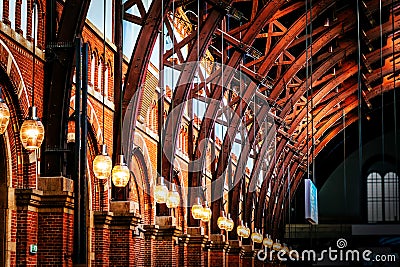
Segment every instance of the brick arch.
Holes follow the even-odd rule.
[[[18,100],[18,105],[21,107],[25,114],[27,114],[28,109],[30,106],[29,96],[22,74],[21,70],[13,54],[7,45],[4,41],[0,39],[0,66],[8,77],[13,87],[13,93],[17,96]]]
[[[150,193],[149,178],[145,158],[140,148],[136,147],[132,152],[132,157],[130,163],[130,168],[133,173],[131,180],[132,181],[129,199],[139,203],[139,211],[142,216],[142,220],[144,224],[151,224],[153,216],[152,215],[152,201]]]

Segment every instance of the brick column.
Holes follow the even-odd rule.
[[[254,265],[254,255],[253,246],[251,245],[243,245],[241,250],[240,255],[241,266],[246,267],[253,267]]]
[[[92,262],[94,266],[109,266],[110,248],[110,226],[112,218],[112,213],[106,212],[97,211],[93,213],[94,219],[94,226],[92,242],[92,249],[94,254],[94,258]]]
[[[229,240],[228,243],[229,245],[226,251],[226,266],[240,266],[240,260],[241,242],[238,240]]]
[[[129,201],[113,201],[110,208],[113,213],[113,216],[110,227],[110,266],[136,266],[135,259],[135,251],[134,236],[136,229],[134,228],[138,225],[140,218],[135,215],[133,207],[133,202]]]
[[[155,237],[157,233],[159,228],[158,225],[144,225],[143,228],[145,230],[144,235],[144,246],[143,257],[144,265],[142,266],[154,266],[155,262],[154,255]]]
[[[210,239],[210,241],[208,251],[208,266],[225,266],[225,252],[228,245],[225,241],[225,236],[220,234],[211,234]]]
[[[17,250],[16,259],[17,266],[36,266],[38,263],[38,255],[29,253],[29,249],[30,245],[38,245],[38,233],[35,229],[40,229],[38,226],[38,208],[39,208],[42,196],[42,191],[33,189],[16,189],[15,192],[17,208],[17,213],[16,252]],[[45,247],[39,247],[40,255],[44,255]]]
[[[38,186],[43,192],[41,204],[39,211],[38,249],[38,266],[72,266],[73,240],[74,229],[73,224],[74,220],[73,207],[73,181],[64,177],[53,177],[49,178],[38,178]]]
[[[153,251],[154,255],[153,254],[154,260],[153,266],[173,267],[178,266],[178,259],[176,246],[178,245],[179,241],[178,239],[181,234],[181,230],[176,226],[175,218],[171,216],[156,216],[156,223],[159,227],[159,228],[155,236]]]
[[[187,227],[187,237],[184,252],[184,266],[207,266],[207,262],[205,260],[205,256],[206,252],[205,247],[207,240],[208,242],[208,237],[204,233],[204,227]]]

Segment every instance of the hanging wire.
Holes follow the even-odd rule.
[[[309,44],[310,50],[310,97],[311,97],[310,101],[310,105],[311,113],[310,111],[311,119],[311,137],[312,145],[311,149],[312,165],[312,180],[314,184],[316,184],[315,169],[315,150],[314,129],[314,124],[313,107],[314,109],[313,99],[314,95],[313,94],[313,63],[312,58],[313,54],[312,45],[313,42],[312,37],[313,26],[312,9],[312,0],[310,0],[310,40]]]
[[[398,148],[397,127],[397,106],[396,85],[396,81],[395,74],[396,70],[395,61],[395,34],[394,19],[395,21],[394,14],[394,1],[393,0],[391,1],[391,5],[392,27],[392,53],[393,75],[393,97],[394,119],[394,131],[395,153],[395,164],[396,174],[398,178],[399,172],[399,168],[398,163],[399,159]],[[396,202],[396,209],[397,221],[400,219],[398,215],[399,209],[399,204],[397,200]],[[397,194],[399,194],[399,192],[398,183],[395,184]]]
[[[33,66],[32,79],[32,103],[31,105],[33,108],[34,104],[35,86],[36,60],[35,62],[36,56],[36,52],[37,30],[37,2],[38,1],[34,0],[33,5],[33,40],[32,45],[33,43],[33,49],[32,54],[33,52],[32,62]]]
[[[344,189],[344,198],[346,204],[347,202],[347,179],[346,160],[346,118],[345,109],[342,109],[343,128],[343,173],[344,181],[343,185]]]
[[[382,161],[384,164],[385,160],[385,142],[384,121],[384,105],[383,84],[383,43],[382,22],[382,0],[380,0],[379,3],[379,21],[380,27],[379,25],[380,35],[380,76],[381,80],[382,80],[380,84],[381,104],[381,135],[382,157]]]
[[[103,65],[104,67],[102,68],[103,72],[102,89],[103,100],[102,111],[102,120],[103,120],[102,125],[103,131],[102,136],[102,140],[103,146],[105,143],[105,133],[104,135],[105,129],[105,79],[106,69],[105,71],[106,63],[105,65],[106,61],[106,1],[108,0],[103,0],[103,47],[103,57],[104,57],[103,61]]]
[[[307,132],[306,136],[306,140],[307,160],[307,178],[311,177],[310,176],[310,172],[309,153],[309,128],[308,130],[309,124],[309,80],[308,82],[309,74],[309,63],[308,42],[308,0],[305,0],[306,18],[305,36],[306,36],[305,40],[306,64],[306,77],[305,79],[306,85],[306,132]]]
[[[359,0],[356,1],[357,7],[357,47],[358,53],[357,51],[358,61],[358,73],[357,77],[358,83],[358,136],[359,156],[358,154],[359,166],[359,175],[363,174],[362,173],[362,157],[363,153],[362,148],[362,96],[361,75],[361,46],[360,25],[360,15]]]

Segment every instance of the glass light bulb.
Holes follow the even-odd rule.
[[[102,154],[96,156],[93,162],[93,171],[97,179],[108,179],[111,173],[112,167],[112,161],[110,157],[110,156]]]
[[[226,230],[227,224],[227,220],[225,216],[225,214],[223,211],[221,215],[218,219],[217,222],[218,227],[222,230]]]
[[[191,211],[192,215],[194,219],[201,219],[202,210],[203,208],[200,202],[200,199],[198,198],[197,197],[196,204],[193,205]]]
[[[28,150],[33,150],[38,149],[41,145],[43,141],[44,137],[44,129],[43,125],[40,120],[36,119],[28,118],[23,123],[20,130],[20,136],[21,142],[24,148]]]
[[[155,187],[154,196],[156,202],[161,204],[166,202],[167,201],[168,189],[165,185],[158,185]]]
[[[10,112],[8,107],[6,104],[6,103],[0,101],[0,135],[4,133],[6,130],[9,123],[10,117]]]
[[[116,164],[112,170],[112,181],[115,187],[124,187],[128,184],[130,177],[130,173],[129,169],[122,159],[120,161],[117,165]],[[122,156],[120,155],[120,157],[124,157]]]
[[[175,208],[179,206],[180,202],[180,196],[178,192],[176,190],[175,184],[172,184],[172,190],[167,193],[167,195],[166,204],[168,208]]]
[[[205,206],[202,210],[201,214],[201,218],[200,218],[203,222],[207,222],[211,219],[212,213],[211,209],[208,206],[206,201]]]

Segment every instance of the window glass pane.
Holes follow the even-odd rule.
[[[368,175],[367,180],[367,191],[368,213],[368,222],[372,223],[377,222],[382,220],[382,182],[381,177],[378,173],[374,172]]]

